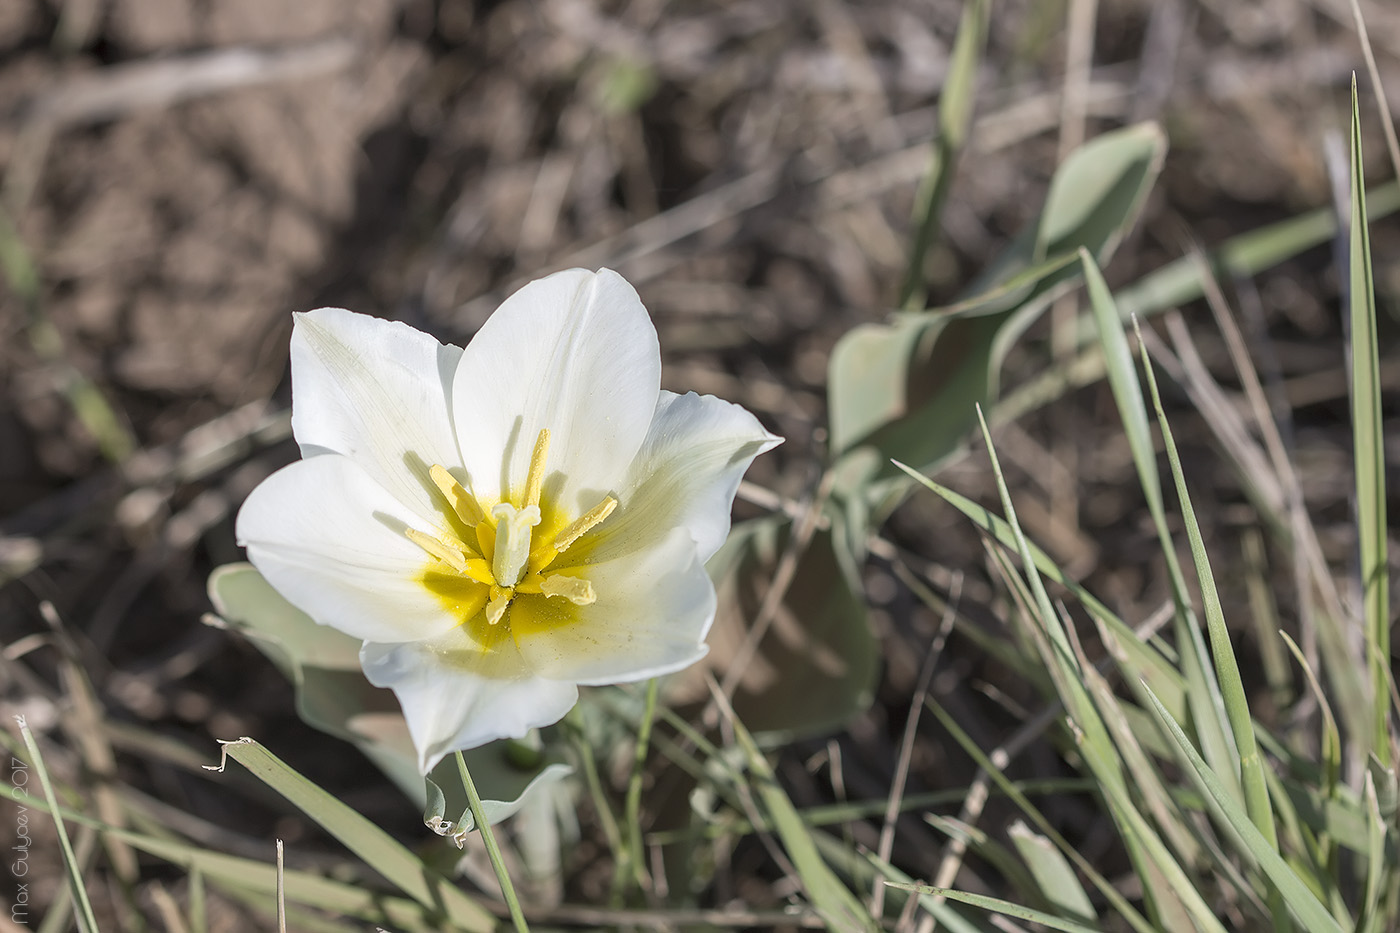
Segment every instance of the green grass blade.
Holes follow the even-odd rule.
[[[894,882],[886,882],[889,886],[908,889],[917,893],[941,896],[1013,918],[1038,923],[1050,929],[1070,933],[1100,933],[1099,929],[997,898],[920,884],[901,884]]]
[[[456,762],[475,825],[487,850],[490,863],[496,876],[505,902],[517,933],[530,933],[503,857],[491,826],[491,822],[484,810],[481,799],[461,749],[455,752]]]
[[[188,870],[188,921],[191,933],[207,933],[208,925],[205,884],[205,876],[202,870],[193,867]]]
[[[1238,750],[1230,732],[1220,684],[1211,668],[1166,519],[1163,493],[1141,385],[1116,304],[1093,258],[1085,251],[1080,251],[1093,318],[1097,326],[1111,387],[1166,564],[1176,611],[1175,629],[1182,652],[1181,665],[1194,726],[1208,762],[1227,777],[1227,785],[1240,800],[1241,789],[1224,763],[1238,757]]]
[[[1201,592],[1212,658],[1224,703],[1226,716],[1238,756],[1232,767],[1237,768],[1246,810],[1255,827],[1276,853],[1278,848],[1277,833],[1261,753],[1256,739],[1246,693],[1225,621],[1209,558],[1189,494],[1174,437],[1164,411],[1151,363],[1143,345],[1142,354],[1144,370],[1174,481]],[[1270,891],[1270,904],[1276,931],[1289,929],[1286,917],[1277,907],[1275,893]],[[1214,773],[1219,777],[1224,771],[1220,765],[1213,765]]]
[[[1027,542],[1037,569],[1049,579],[1064,587],[1078,599],[1092,615],[1112,631],[1131,658],[1134,670],[1141,672],[1158,691],[1170,709],[1180,710],[1185,702],[1186,687],[1179,672],[1168,662],[1175,657],[1168,645],[1159,641],[1149,644],[1140,639],[1130,627],[1092,594],[1062,571],[1045,552],[1033,543]],[[983,506],[939,484],[897,460],[894,464],[923,486],[950,504],[1005,548],[1016,550],[1015,536],[1009,523]],[[1163,695],[1162,689],[1171,691]]]
[[[659,692],[659,678],[652,678],[647,682],[642,719],[638,727],[632,769],[629,778],[625,800],[625,823],[627,831],[626,858],[628,874],[640,890],[645,887],[645,854],[643,849],[640,813],[644,774]],[[619,866],[619,872],[624,871],[624,866]]]
[[[237,761],[255,776],[284,797],[407,895],[425,906],[444,909],[451,916],[465,918],[473,928],[494,927],[494,918],[457,888],[423,862],[386,832],[288,766],[260,744],[249,738],[222,745],[224,755]],[[223,770],[223,761],[216,770]]]
[[[1030,871],[1043,897],[1055,907],[1059,916],[1071,917],[1087,923],[1098,920],[1093,906],[1078,880],[1077,874],[1065,858],[1048,839],[1034,832],[1023,823],[1016,822],[1007,831],[1026,866]]]
[[[973,0],[964,5],[939,100],[939,134],[933,145],[932,161],[916,198],[917,227],[914,232],[905,279],[900,292],[898,305],[908,311],[920,310],[926,301],[923,280],[924,264],[940,220],[961,153],[967,142],[972,122],[976,75],[985,50],[990,18],[990,0]]]
[[[912,878],[896,867],[883,860],[874,852],[858,851],[847,843],[827,833],[813,832],[813,839],[828,862],[852,880],[856,888],[869,888],[877,877],[903,885],[914,883]],[[937,920],[939,927],[953,933],[995,933],[994,928],[963,916],[951,903],[930,895],[916,893],[920,906]],[[900,907],[899,899],[891,897],[888,902],[893,907]]]
[[[1379,912],[1383,881],[1388,872],[1384,857],[1386,825],[1380,811],[1375,783],[1369,770],[1364,777],[1364,797],[1368,836],[1368,860],[1363,901],[1357,928],[1358,933],[1381,933],[1383,918]]]
[[[89,816],[61,807],[56,811],[17,788],[0,786],[0,796],[59,815],[67,820],[90,828],[190,872],[191,930],[204,930],[204,885],[206,879],[221,888],[254,896],[259,906],[266,911],[276,890],[276,869],[272,863],[215,852],[175,839],[159,838],[111,826]],[[291,902],[379,924],[391,923],[395,929],[414,930],[442,929],[441,906],[423,905],[405,898],[387,896],[362,884],[354,885],[304,871],[289,870],[283,873],[287,898]],[[473,933],[489,933],[497,928],[495,920],[485,913],[480,921],[473,915],[454,913],[447,906],[447,918],[453,929]]]
[[[19,729],[31,763],[38,776],[49,812],[53,817],[70,892],[74,902],[77,924],[86,933],[98,933],[99,929],[86,890],[81,867],[71,845],[63,819],[58,810],[58,805],[51,781],[34,737],[23,716],[16,716],[15,720]]]
[[[1331,208],[1323,208],[1230,238],[1208,258],[1220,278],[1248,277],[1329,241],[1338,231],[1337,216]],[[1116,293],[1120,313],[1145,317],[1201,298],[1204,290],[1197,256],[1185,256],[1156,269]],[[1378,219],[1400,210],[1400,184],[1392,182],[1372,189],[1367,196],[1371,216]]]
[[[1281,897],[1309,933],[1343,933],[1343,928],[1259,831],[1249,817],[1230,796],[1218,776],[1207,764],[1185,734],[1181,727],[1149,689],[1148,695],[1158,719],[1182,752],[1213,806],[1213,810],[1223,824],[1238,838],[1253,861],[1275,886]]]
[[[807,826],[786,793],[778,783],[775,774],[750,734],[727,707],[727,702],[722,704],[752,775],[752,783],[762,804],[815,907],[832,929],[877,931],[878,927],[860,901],[841,881],[824,860]]]
[[[1116,888],[1093,867],[1053,826],[1049,821],[1005,774],[986,755],[952,717],[932,696],[925,697],[925,706],[940,722],[950,735],[976,763],[1020,809],[1032,823],[1064,853],[1089,880],[1114,909],[1139,933],[1152,933],[1154,927],[1122,895]],[[1205,927],[1213,932],[1223,933],[1223,927]]]
[[[1377,338],[1377,321],[1365,193],[1359,107],[1354,74],[1351,91],[1351,200],[1349,242],[1349,276],[1351,392],[1356,485],[1356,499],[1367,657],[1373,695],[1373,731],[1367,751],[1388,752],[1390,745],[1389,714],[1390,625],[1387,561],[1385,464]]]

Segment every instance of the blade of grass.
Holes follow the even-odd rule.
[[[458,769],[468,800],[470,811],[488,854],[490,862],[499,884],[513,924],[518,933],[528,933],[528,926],[525,920],[515,891],[489,819],[483,808],[481,798],[471,776],[463,754],[459,749],[455,754]]]
[[[640,807],[645,766],[658,698],[659,678],[652,678],[647,683],[642,717],[638,726],[632,770],[629,777],[624,810],[627,830],[626,859],[632,881],[641,890],[647,885],[640,817]]]
[[[383,830],[287,765],[256,741],[244,738],[221,745],[223,759],[218,766],[209,766],[211,770],[222,771],[228,757],[236,760],[255,776],[284,797],[407,895],[427,907],[444,910],[459,923],[476,929],[495,925],[491,915]]]
[[[1262,758],[1256,739],[1246,694],[1225,621],[1209,558],[1191,500],[1173,435],[1163,408],[1152,365],[1143,346],[1142,364],[1172,474],[1201,592],[1213,662],[1224,702],[1226,717],[1238,756],[1232,767],[1237,768],[1246,810],[1255,827],[1273,850],[1278,851],[1277,835]],[[1291,928],[1286,913],[1279,909],[1278,894],[1270,890],[1269,899],[1274,929],[1283,933]],[[1217,777],[1224,771],[1223,765],[1213,767]]]
[[[1132,657],[1134,670],[1150,672],[1145,674],[1153,684],[1170,692],[1160,694],[1172,709],[1184,709],[1186,686],[1180,674],[1168,661],[1177,657],[1168,645],[1156,638],[1150,643],[1144,641],[1122,620],[1076,581],[1063,572],[1041,548],[1028,542],[1037,570],[1072,593],[1095,618],[1103,622],[1119,639],[1124,648]],[[1011,525],[985,507],[939,484],[906,465],[896,461],[896,465],[922,485],[956,508],[1005,548],[1015,550],[1017,546]]]
[[[1390,653],[1384,448],[1377,339],[1377,324],[1362,157],[1360,120],[1356,81],[1353,74],[1351,93],[1351,206],[1349,226],[1349,304],[1352,419],[1356,478],[1356,502],[1367,658],[1371,679],[1373,710],[1372,736],[1366,750],[1390,756],[1390,696],[1389,673]]]
[[[208,921],[206,903],[205,876],[202,870],[192,867],[188,873],[187,901],[188,905],[189,925],[191,933],[207,933],[208,927]]]
[[[15,716],[15,721],[19,729],[32,765],[38,776],[49,811],[53,816],[68,885],[76,910],[76,919],[80,928],[87,933],[98,933],[99,929],[86,890],[81,868],[72,848],[63,819],[58,812],[58,805],[51,781],[34,737],[23,716]]]
[[[903,884],[895,882],[885,882],[892,887],[902,888],[918,893],[944,897],[1007,916],[1038,923],[1050,929],[1070,933],[1100,933],[1099,929],[1016,904],[1012,902],[988,896],[919,884]]]
[[[1075,733],[1075,744],[1089,770],[1094,774],[1135,866],[1145,882],[1160,880],[1164,910],[1171,912],[1178,902],[1189,911],[1197,926],[1207,930],[1223,930],[1174,857],[1133,803],[1125,782],[1121,757],[1086,689],[1067,630],[1051,606],[1028,543],[1016,519],[1015,511],[980,406],[977,412],[1010,532],[1023,567],[1039,625],[1026,625],[1027,633],[1043,644],[1041,651]],[[1155,908],[1159,905],[1154,892],[1148,902]]]
[[[1048,839],[1032,831],[1025,824],[1018,821],[1008,829],[1008,833],[1022,858],[1035,879],[1041,893],[1057,909],[1058,915],[1070,917],[1088,923],[1098,920],[1092,904],[1083,889],[1073,868]]]
[[[1377,100],[1377,109],[1381,118],[1393,172],[1400,178],[1400,142],[1397,137],[1384,85],[1379,72],[1363,14],[1358,0],[1351,0],[1350,6],[1367,69]]]
[[[1220,684],[1212,670],[1168,526],[1161,483],[1147,413],[1132,356],[1114,300],[1092,256],[1082,249],[1080,254],[1092,311],[1107,364],[1107,373],[1138,474],[1166,563],[1177,614],[1175,624],[1178,645],[1184,645],[1180,665],[1187,687],[1186,698],[1192,712],[1191,722],[1200,738],[1206,758],[1219,771],[1228,775],[1223,763],[1239,756],[1229,728]],[[1239,785],[1230,785],[1238,800],[1240,793]]]
[[[838,878],[824,860],[801,816],[777,781],[775,774],[752,737],[737,718],[722,691],[712,682],[712,694],[719,710],[732,727],[753,778],[754,787],[814,906],[833,929],[878,931],[859,899]]]
[[[1246,852],[1277,889],[1281,897],[1309,933],[1343,933],[1342,927],[1257,829],[1251,819],[1228,794],[1223,784],[1194,747],[1180,726],[1148,688],[1148,696],[1160,722],[1183,753],[1221,823],[1230,829],[1243,845]]]
[[[35,807],[117,839],[145,853],[186,869],[191,877],[191,906],[199,908],[200,925],[190,924],[197,931],[203,924],[204,878],[223,888],[251,893],[264,910],[276,891],[276,869],[264,860],[249,859],[208,850],[177,839],[166,839],[110,826],[97,819],[61,806],[56,810],[19,789],[0,785],[0,796]],[[416,930],[441,929],[442,918],[438,905],[424,905],[405,898],[393,897],[364,886],[344,883],[316,874],[292,870],[283,874],[288,901],[370,921]],[[453,914],[449,907],[446,918],[457,930],[485,933],[495,930],[495,920],[487,915],[484,924],[465,914]]]
[[[1058,832],[1050,822],[983,752],[977,745],[937,701],[931,696],[925,699],[926,706],[961,747],[1035,825],[1037,829],[1054,843],[1090,881],[1111,906],[1139,933],[1150,933],[1155,929],[1090,862]],[[1214,933],[1224,933],[1224,928],[1218,925],[1203,927]]]
[[[285,879],[284,845],[282,839],[276,839],[275,887],[275,897],[278,929],[279,933],[287,933],[286,920]]]
[[[901,883],[912,883],[913,879],[896,867],[880,859],[877,854],[868,851],[858,852],[844,842],[827,833],[813,832],[813,839],[827,861],[853,880],[854,885],[864,888],[881,878]],[[945,928],[952,933],[994,933],[993,929],[963,916],[949,903],[932,895],[916,894],[916,902],[935,919],[940,928]]]
[[[939,101],[939,134],[934,143],[931,164],[916,196],[917,227],[912,238],[908,264],[898,303],[906,311],[920,310],[926,301],[923,279],[925,261],[939,223],[959,158],[966,144],[972,123],[976,76],[986,44],[990,17],[990,0],[971,0],[963,8]]]
[[[1369,771],[1364,776],[1363,794],[1367,819],[1368,841],[1368,856],[1363,900],[1357,927],[1357,933],[1380,933],[1384,919],[1380,912],[1380,902],[1383,881],[1388,872],[1384,857],[1386,825],[1378,803],[1375,781]]]

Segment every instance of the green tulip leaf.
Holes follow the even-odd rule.
[[[830,531],[817,531],[801,555],[794,576],[734,695],[734,709],[752,732],[773,738],[815,734],[837,727],[870,705],[879,669],[878,646],[869,626],[865,604],[849,573],[838,563]],[[712,669],[726,671],[761,612],[761,604],[791,535],[791,524],[783,518],[764,518],[736,525],[726,543],[707,565],[718,591],[717,622],[710,637]]]
[[[893,458],[930,472],[960,445],[975,422],[975,407],[994,399],[1005,354],[1025,329],[1082,274],[1073,260],[1077,249],[1085,248],[1102,264],[1133,225],[1159,172],[1166,149],[1165,135],[1155,124],[1145,123],[1099,136],[1073,152],[1055,173],[1041,214],[972,285],[967,296],[952,307],[902,314],[887,323],[861,325],[844,336],[834,349],[829,366],[831,445],[835,461],[837,501],[862,500],[878,520],[908,487],[908,479],[890,465]],[[853,539],[864,529],[852,521]]]

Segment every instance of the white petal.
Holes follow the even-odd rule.
[[[381,485],[421,517],[436,520],[438,503],[426,470],[436,463],[453,468],[461,465],[451,413],[451,381],[462,352],[406,325],[332,307],[295,315],[291,347],[293,393],[292,428],[305,456],[331,451],[350,457]]]
[[[628,480],[619,494],[619,508],[596,532],[595,543],[588,548],[591,560],[611,560],[640,548],[650,547],[673,527],[685,527],[693,537],[702,561],[708,560],[724,542],[729,532],[731,508],[740,480],[754,458],[783,441],[765,430],[753,415],[740,406],[709,396],[661,391],[651,428],[628,474]]]
[[[647,432],[659,392],[660,358],[656,332],[634,289],[610,269],[592,273],[576,268],[528,284],[502,303],[466,348],[453,382],[455,418],[464,462],[477,495],[489,500],[524,484],[532,450],[541,428],[550,430],[551,442],[545,483],[546,495],[577,516],[596,504],[602,495],[618,487]]]
[[[581,571],[593,586],[598,601],[577,609],[577,620],[563,625],[541,625],[537,630],[521,625],[518,616],[512,616],[512,630],[524,658],[535,672],[551,678],[585,684],[605,684],[639,680],[678,670],[700,659],[708,651],[703,642],[716,613],[716,594],[687,530],[676,528],[656,546],[614,561],[588,566]]]
[[[528,730],[557,722],[578,702],[576,685],[535,677],[524,666],[508,638],[509,656],[486,657],[457,630],[436,641],[390,645],[366,643],[361,650],[361,664],[370,683],[395,690],[419,756],[419,768],[425,774],[451,751],[476,747],[501,738],[521,738]]]
[[[237,516],[237,542],[247,548],[250,561],[286,599],[316,620],[358,638],[390,642],[430,637],[453,628],[458,622],[417,579],[430,560],[400,532],[406,524],[428,530],[422,522],[346,456],[323,455],[294,463],[265,479],[250,495]]]

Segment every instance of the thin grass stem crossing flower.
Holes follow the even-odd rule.
[[[237,533],[251,560],[275,588],[312,618],[363,640],[361,663],[371,682],[396,692],[425,772],[446,754],[555,722],[576,703],[578,685],[636,681],[680,669],[703,657],[716,595],[703,566],[728,536],[730,507],[740,479],[754,457],[781,442],[743,408],[716,398],[661,390],[657,334],[635,291],[616,272],[571,270],[531,283],[509,298],[464,349],[444,344],[403,324],[329,308],[296,315],[292,341],[293,429],[303,456],[255,488],[238,516]]]

